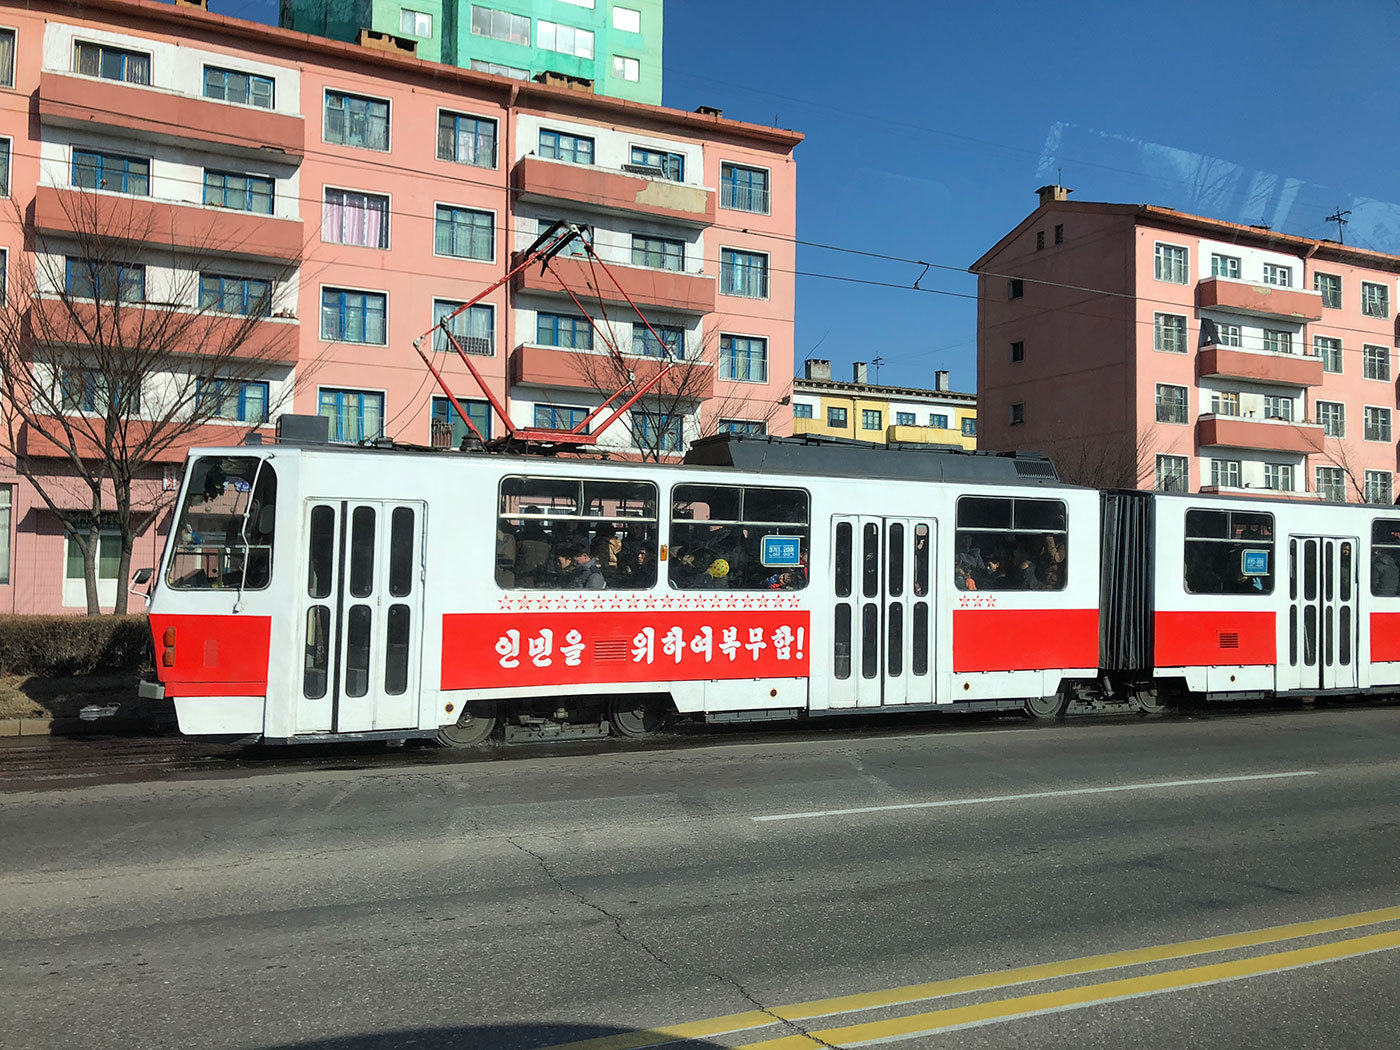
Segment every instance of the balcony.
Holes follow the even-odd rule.
[[[150,88],[44,70],[39,78],[38,113],[41,124],[83,129],[118,128],[146,139],[216,147],[220,152],[260,158],[299,161],[304,156],[305,124],[304,118],[253,107],[236,105]]]
[[[100,231],[105,237],[138,245],[153,243],[177,247],[204,257],[215,255],[241,256],[289,263],[301,259],[304,241],[302,222],[273,216],[138,197],[40,185],[34,198],[32,223],[35,229],[46,233],[91,236]]]
[[[1201,349],[1197,354],[1198,372],[1201,377],[1216,376],[1301,387],[1320,386],[1324,380],[1322,359],[1314,355],[1299,355],[1243,350],[1239,348],[1210,345]]]
[[[622,366],[608,352],[576,350],[523,343],[512,352],[510,360],[510,381],[512,385],[531,385],[591,391],[606,396],[623,386]],[[693,360],[681,363],[664,377],[659,385],[660,395],[671,397],[681,395],[688,399],[703,400],[714,396],[714,367],[708,362]],[[655,376],[662,364],[658,359],[624,355],[626,365],[639,387]],[[619,407],[627,398],[622,396],[613,404]]]
[[[184,421],[159,425],[159,432],[167,437],[156,436],[147,458],[151,462],[165,464],[182,464],[189,448],[239,444],[249,432],[260,434],[264,442],[274,441],[275,433],[270,427],[245,424],[208,423],[186,429]],[[88,417],[85,425],[75,426],[73,438],[56,441],[49,436],[61,434],[63,425],[57,417],[42,417],[42,431],[27,422],[22,425],[18,442],[21,454],[38,458],[68,459],[70,444],[82,459],[100,459],[107,444],[105,422],[99,418]],[[157,424],[143,420],[131,420],[125,426],[125,441],[129,448],[147,439]]]
[[[715,223],[716,203],[714,191],[697,186],[588,165],[571,164],[528,156],[517,162],[512,173],[512,186],[522,200],[587,204],[598,208],[634,212],[694,227],[707,227]]]
[[[1226,447],[1267,451],[1287,452],[1303,455],[1319,454],[1323,449],[1325,438],[1322,426],[1314,423],[1205,414],[1199,417],[1196,427],[1196,439],[1200,447]]]
[[[691,313],[713,313],[716,305],[716,281],[712,276],[623,265],[608,261],[607,269],[630,298],[639,305]],[[626,305],[626,300],[601,267],[590,264],[586,258],[554,257],[544,271],[537,265],[530,265],[513,279],[513,290],[563,296],[560,279],[592,313],[599,297],[609,303]]]
[[[1215,277],[1201,280],[1197,287],[1197,307],[1237,313],[1255,317],[1299,323],[1318,320],[1322,317],[1321,295],[1316,292],[1270,285],[1261,285]]]

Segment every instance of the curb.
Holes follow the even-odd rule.
[[[46,716],[0,720],[0,737],[11,737],[51,735],[53,718]]]

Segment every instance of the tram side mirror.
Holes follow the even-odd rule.
[[[153,571],[151,568],[140,568],[133,573],[131,581],[132,586],[140,586],[146,584],[152,579]]]
[[[141,597],[146,604],[150,604],[150,590],[148,586],[153,576],[153,569],[144,567],[135,571],[132,575],[128,589],[128,593]]]

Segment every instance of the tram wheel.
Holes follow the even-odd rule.
[[[665,722],[666,708],[664,701],[654,697],[637,696],[633,697],[620,697],[610,701],[607,710],[608,721],[619,735],[632,738],[649,736],[657,732]]]
[[[1068,707],[1070,699],[1068,693],[1058,693],[1047,696],[1027,698],[1024,702],[1024,712],[1029,718],[1051,720],[1063,718]]]
[[[484,742],[495,730],[498,720],[494,704],[486,703],[478,703],[474,705],[464,707],[457,723],[452,726],[441,726],[437,733],[437,741],[440,746],[448,748],[468,748]]]
[[[1160,714],[1166,710],[1169,698],[1163,692],[1152,689],[1143,689],[1135,692],[1132,697],[1132,706],[1141,713],[1149,715]]]

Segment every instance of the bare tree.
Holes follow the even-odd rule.
[[[73,189],[54,194],[63,210],[61,221],[30,224],[16,205],[13,219],[24,231],[26,254],[13,271],[0,319],[0,446],[84,554],[88,614],[98,614],[98,552],[106,501],[120,538],[115,612],[125,612],[132,547],[170,498],[159,481],[163,465],[194,444],[235,444],[265,421],[292,395],[297,341],[295,326],[267,319],[279,302],[295,263],[233,266],[227,253],[240,251],[220,231],[220,219],[211,216],[207,230],[171,229],[147,200]],[[211,275],[256,268],[260,277],[228,281]],[[250,414],[246,400],[250,389],[270,396],[255,396]],[[245,410],[234,410],[242,396]]]
[[[1327,438],[1322,454],[1329,464],[1341,469],[1348,485],[1353,492],[1358,502],[1366,502],[1366,494],[1364,480],[1365,470],[1359,461],[1353,449],[1343,440],[1336,438]]]
[[[1088,436],[1067,436],[1041,442],[1036,450],[1047,454],[1054,464],[1061,480],[1066,483],[1102,489],[1151,489],[1155,485],[1156,455],[1170,452],[1156,427],[1144,426],[1134,435]]]

